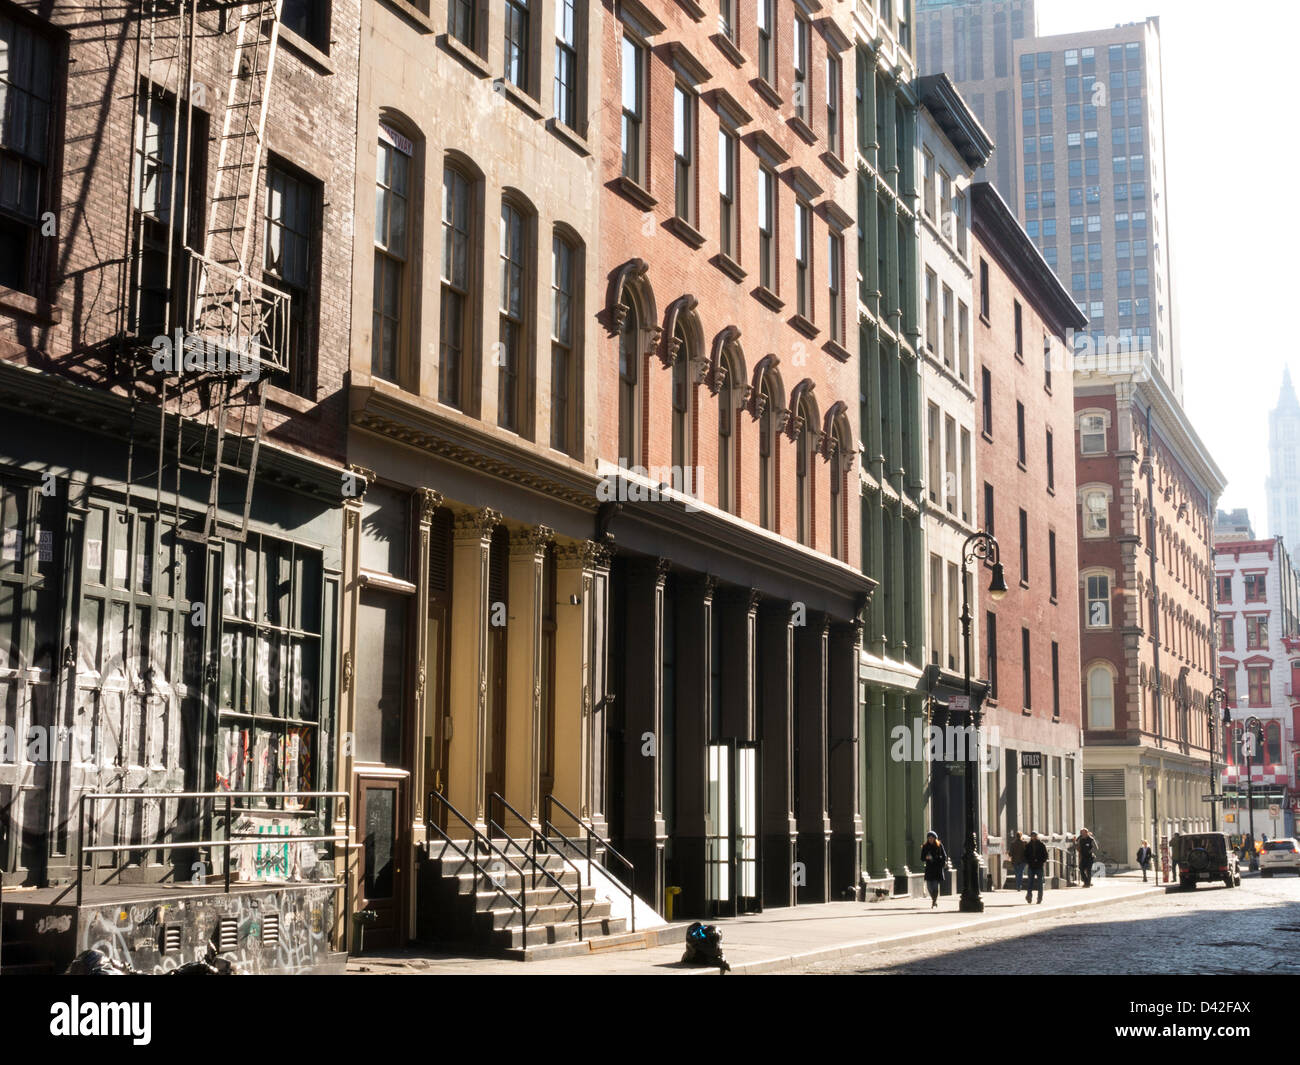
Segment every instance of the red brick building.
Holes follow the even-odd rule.
[[[850,314],[854,190],[844,118],[854,90],[848,5],[771,0],[732,20],[691,4],[607,0],[603,60],[610,89],[603,102],[600,275],[608,281],[599,395],[599,458],[613,497],[604,523],[616,546],[612,585],[615,699],[609,744],[610,826],[616,842],[654,874],[656,902],[665,883],[682,887],[677,912],[700,913],[828,898],[858,883],[862,831],[852,742],[832,750],[828,737],[856,738],[858,618],[871,584],[859,571],[857,331]],[[658,737],[658,758],[645,757],[646,737]]]
[[[973,576],[989,691],[985,704],[986,741],[993,749],[984,785],[988,854],[998,855],[1010,830],[1038,831],[1051,850],[1060,850],[1066,836],[1080,828],[1081,753],[1079,679],[1079,631],[1074,470],[1070,448],[1074,413],[1070,376],[1063,369],[1066,334],[1086,321],[992,185],[972,185],[975,286],[974,364],[977,392],[977,495],[982,526],[997,538],[1009,592],[999,603],[983,593],[988,579],[978,572]]]

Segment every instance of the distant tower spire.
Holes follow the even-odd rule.
[[[1289,366],[1284,368],[1284,375],[1278,403],[1278,407],[1300,408],[1300,404],[1293,386]]]

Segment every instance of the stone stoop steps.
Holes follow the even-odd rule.
[[[485,881],[469,861],[449,850],[429,861],[438,880],[437,933],[440,941],[469,943],[495,956],[529,961],[624,949],[642,949],[668,942],[684,940],[686,924],[646,927],[639,916],[637,932],[629,931],[625,898],[617,916],[608,892],[608,877],[599,875],[593,879],[584,859],[567,860],[556,853],[541,854],[536,862],[551,875],[537,874],[535,888],[533,870],[513,846],[506,854],[522,871],[522,876],[497,859],[479,861],[494,874],[496,884]],[[520,911],[507,895],[519,900],[521,887],[528,919],[526,930]],[[582,914],[581,939],[578,918],[579,906]]]

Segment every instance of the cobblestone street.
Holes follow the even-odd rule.
[[[1246,874],[1239,890],[1201,885],[1193,894],[1174,888],[1164,895],[1149,895],[1090,912],[1049,914],[1027,926],[958,933],[946,941],[876,952],[786,971],[807,974],[1008,975],[1051,975],[1300,973],[1300,878],[1289,876],[1266,879]]]

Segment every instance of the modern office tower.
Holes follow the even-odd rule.
[[[1021,202],[1017,161],[1012,146],[1019,135],[1015,110],[1015,47],[1018,41],[1036,36],[1037,26],[1034,0],[919,0],[915,28],[917,69],[923,75],[947,73],[995,144],[991,159],[976,171],[975,180],[992,182],[1013,211],[1019,215]]]

